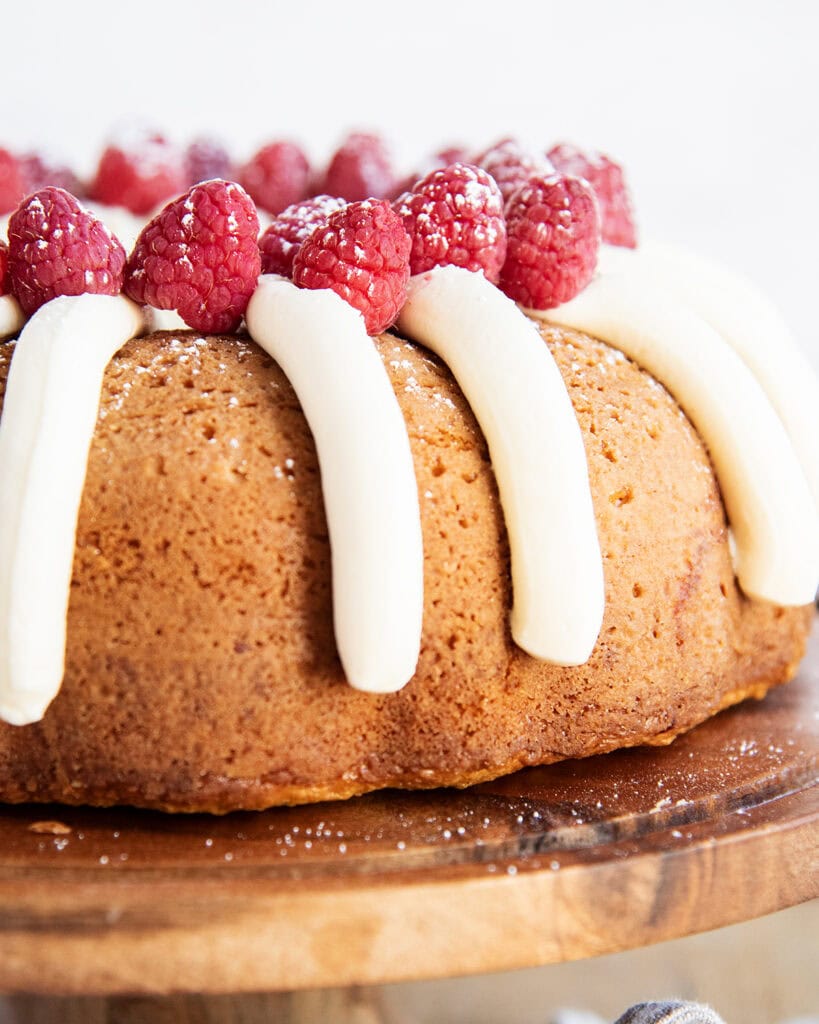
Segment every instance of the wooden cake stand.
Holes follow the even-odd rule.
[[[440,977],[551,963],[627,949],[749,919],[811,898],[819,892],[819,634],[814,628],[811,650],[798,679],[760,702],[751,701],[718,716],[666,748],[633,750],[532,770],[464,791],[390,792],[348,801],[219,818],[37,806],[0,809],[0,992],[54,993],[267,992]]]

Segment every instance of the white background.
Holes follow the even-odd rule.
[[[611,152],[627,167],[643,234],[683,242],[742,271],[772,295],[819,368],[819,337],[813,308],[819,262],[814,241],[819,225],[819,60],[819,3],[722,0],[665,3],[660,0],[464,3],[423,0],[398,7],[385,2],[268,2],[232,0],[194,5],[145,0],[138,4],[79,0],[67,3],[4,1],[0,144],[14,148],[45,145],[89,171],[110,126],[132,114],[156,124],[180,142],[202,131],[220,134],[240,158],[273,137],[295,137],[321,163],[348,127],[378,128],[389,138],[406,170],[437,145],[458,140],[478,147],[509,133],[538,148],[564,138]]]

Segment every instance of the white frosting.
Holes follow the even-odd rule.
[[[249,331],[256,342],[275,359],[289,379],[299,399],[316,443],[331,546],[334,623],[338,652],[350,685],[371,692],[391,692],[401,688],[414,674],[419,653],[423,608],[423,555],[418,496],[406,426],[383,365],[359,313],[330,290],[300,290],[284,278],[262,276],[245,315]]]
[[[140,308],[122,296],[84,295],[58,298],[46,304],[31,318],[17,342],[9,374],[0,428],[0,718],[18,726],[39,720],[59,689],[63,675],[67,612],[78,511],[86,472],[88,452],[97,417],[102,374],[112,355],[144,326]]]
[[[18,333],[25,323],[26,318],[16,299],[10,295],[2,295],[0,299],[0,341]]]
[[[432,350],[447,363],[469,402],[487,440],[509,537],[513,587],[512,634],[516,644],[534,656],[560,665],[579,665],[589,659],[601,626],[604,607],[604,580],[582,436],[563,379],[536,327],[520,310],[482,275],[447,266],[411,279],[409,296],[398,320],[398,329]]]
[[[720,334],[669,291],[656,283],[649,288],[629,274],[603,273],[574,299],[556,309],[531,313],[545,320],[594,335],[618,348],[667,386],[707,444],[720,484],[736,546],[735,568],[740,584],[747,595],[783,605],[800,605],[812,602],[819,579],[819,521],[808,485],[784,427],[753,373]]]
[[[819,380],[775,306],[764,296],[732,271],[703,259],[691,252],[666,244],[648,242],[634,250],[610,246],[602,247],[599,266],[602,273],[618,273],[635,282],[648,294],[657,285],[673,292],[676,297],[710,324],[741,357],[760,383],[783,423],[805,474],[819,513]]]
[[[161,310],[150,306],[152,329],[158,331],[172,331],[189,330],[188,326],[181,318],[176,310]]]

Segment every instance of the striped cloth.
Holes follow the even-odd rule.
[[[708,1006],[694,1002],[677,1000],[666,1000],[640,1003],[631,1007],[616,1020],[615,1024],[724,1024],[723,1018]],[[607,1024],[607,1021],[594,1012],[572,1008],[564,1008],[554,1012],[548,1024]],[[819,1024],[819,1015],[811,1014],[806,1016],[790,1017],[780,1024]]]
[[[680,1001],[643,1002],[631,1007],[617,1020],[615,1024],[724,1024],[723,1019],[709,1007],[698,1003]]]
[[[676,1000],[639,1003],[631,1007],[617,1019],[616,1024],[724,1024],[723,1019],[707,1006],[698,1003]],[[553,1014],[549,1024],[608,1024],[605,1020],[597,1014],[575,1008],[564,1008]]]

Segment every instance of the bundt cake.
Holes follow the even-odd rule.
[[[819,564],[819,467],[813,449],[819,387],[768,304],[725,272],[665,246],[602,246],[595,198],[595,259],[566,295],[563,246],[558,267],[537,263],[523,272],[500,259],[494,272],[454,255],[423,265],[430,239],[417,241],[421,187],[389,204],[337,202],[296,242],[292,278],[256,270],[238,315],[167,330],[151,308],[168,301],[174,270],[156,270],[151,254],[177,267],[193,250],[161,248],[206,218],[200,185],[169,206],[144,230],[122,273],[123,284],[89,289],[103,294],[51,291],[27,320],[12,282],[12,294],[0,297],[0,799],[223,812],[346,797],[385,787],[464,786],[525,767],[639,744],[664,744],[713,714],[792,678],[802,656],[812,619]],[[523,191],[525,218],[549,204],[525,183],[499,206],[514,252],[515,203]],[[360,296],[399,295],[385,323]],[[231,202],[242,190],[208,181],[207,203]],[[365,267],[371,222],[392,233]],[[556,300],[533,309],[527,299],[549,277]],[[326,269],[329,252],[357,262],[353,276]],[[220,206],[208,230],[236,231]],[[15,266],[15,218],[10,229],[10,265]]]

